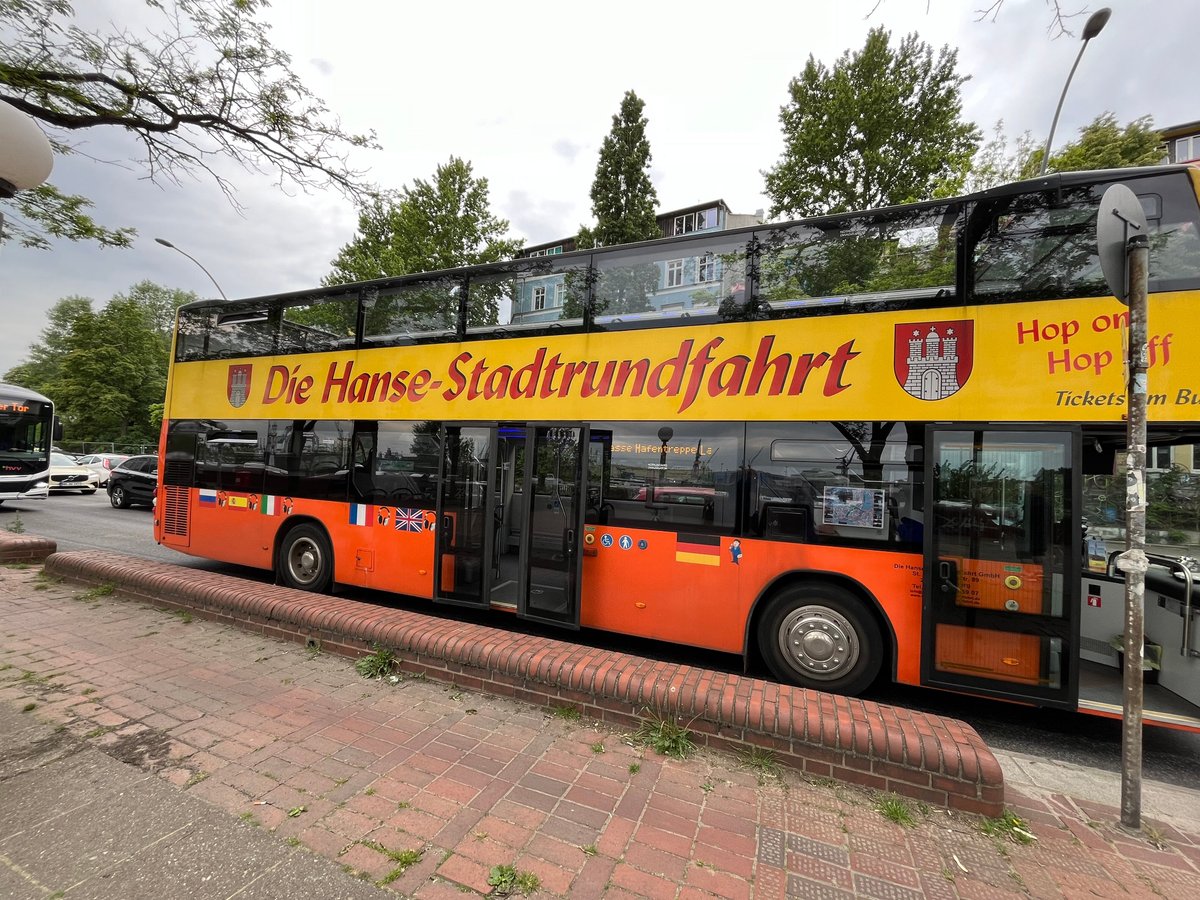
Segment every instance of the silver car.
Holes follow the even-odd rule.
[[[98,453],[77,457],[76,461],[92,470],[98,477],[98,487],[106,487],[110,476],[110,471],[123,461],[129,458],[129,454],[105,453]]]

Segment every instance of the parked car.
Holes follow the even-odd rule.
[[[107,490],[111,505],[115,508],[125,509],[132,505],[154,506],[157,481],[158,459],[156,455],[131,456],[110,470]]]
[[[49,472],[49,488],[51,492],[64,491],[79,491],[85,494],[95,494],[99,485],[99,479],[95,472],[85,466],[81,466],[72,457],[52,451]]]
[[[99,486],[104,487],[108,483],[110,470],[125,460],[129,458],[128,454],[104,453],[85,455],[76,459],[78,463],[86,466],[96,473],[99,479]]]

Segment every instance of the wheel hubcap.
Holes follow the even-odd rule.
[[[786,659],[807,677],[817,680],[831,681],[844,676],[854,668],[860,656],[861,644],[859,636],[851,623],[839,613],[825,606],[811,605],[798,608],[787,615],[781,624],[779,635],[779,647]]]
[[[308,541],[304,540],[293,545],[290,555],[292,573],[296,580],[303,583],[308,583],[314,580],[319,572],[321,561],[319,550],[315,545]]]

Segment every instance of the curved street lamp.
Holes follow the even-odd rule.
[[[173,249],[180,253],[197,265],[209,278],[216,288],[223,300],[229,301],[220,286],[210,272],[197,260],[189,254],[167,240],[162,238],[155,238],[156,242],[168,248]]]
[[[49,177],[53,164],[53,156],[51,146],[45,135],[30,117],[4,101],[0,101],[0,198],[11,198],[17,191],[29,189],[40,185]]]
[[[1089,41],[1100,33],[1110,18],[1111,12],[1110,8],[1101,8],[1089,17],[1084,27],[1082,35],[1082,44],[1062,90],[1054,116],[1043,154],[1040,175],[1046,175],[1052,141],[1064,100],[1077,66]]]

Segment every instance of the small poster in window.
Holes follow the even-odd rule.
[[[829,525],[881,529],[884,524],[884,490],[842,486],[825,486],[823,496],[823,523]]]

